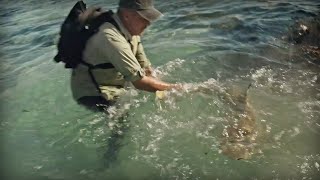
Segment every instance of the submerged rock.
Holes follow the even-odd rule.
[[[284,38],[296,46],[301,49],[302,52],[310,58],[307,59],[311,59],[311,62],[320,65],[320,15],[318,15],[318,16],[310,18],[301,19],[295,22],[289,29],[288,35]]]

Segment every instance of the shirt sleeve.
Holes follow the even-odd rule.
[[[145,77],[145,73],[143,69],[134,55],[131,49],[130,45],[123,36],[111,29],[107,29],[105,30],[104,31],[104,36],[105,42],[107,46],[103,51],[107,56],[109,60],[119,72],[123,75],[125,80],[133,82],[134,81],[140,80],[144,75]]]
[[[142,44],[140,38],[138,40],[138,44],[136,56],[137,59],[142,68],[146,68],[151,66],[151,64],[144,51],[143,45]]]

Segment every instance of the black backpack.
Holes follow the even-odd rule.
[[[85,3],[81,0],[76,3],[69,13],[67,17],[64,21],[61,27],[60,33],[60,37],[59,41],[57,45],[58,52],[54,59],[55,62],[61,62],[65,63],[65,68],[76,68],[80,63],[85,65],[89,67],[89,69],[100,68],[113,68],[112,64],[108,63],[96,65],[94,66],[82,60],[82,53],[89,38],[97,32],[99,28],[103,23],[108,22],[112,24],[119,30],[119,28],[117,24],[112,17],[113,12],[111,10],[106,12],[102,12],[100,8],[91,7],[87,9]]]

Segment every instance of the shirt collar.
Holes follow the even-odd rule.
[[[121,32],[122,32],[126,39],[131,41],[132,40],[132,36],[127,29],[126,29],[119,16],[117,13],[114,13],[113,16],[114,19],[119,26]]]

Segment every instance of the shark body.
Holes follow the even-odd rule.
[[[230,124],[223,130],[222,135],[223,136],[220,145],[221,153],[233,159],[239,160],[244,159],[250,159],[253,154],[255,154],[256,148],[256,138],[258,134],[256,122],[256,118],[253,107],[249,101],[248,96],[248,92],[252,84],[250,84],[245,92],[239,90],[239,87],[233,86],[226,89],[226,97],[227,102],[230,107],[230,114],[228,117]]]

